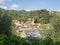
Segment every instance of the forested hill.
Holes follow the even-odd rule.
[[[42,10],[35,10],[35,11],[25,11],[25,10],[16,11],[16,10],[5,10],[0,8],[0,13],[1,15],[7,15],[10,16],[11,18],[13,18],[13,19],[17,19],[17,20],[25,22],[25,21],[28,21],[26,19],[28,19],[28,18],[34,18],[35,19],[35,23],[49,23],[49,19],[54,16],[54,14],[56,14],[55,12],[52,11],[52,12],[49,12],[48,10],[45,9],[42,9]],[[54,13],[54,14],[53,13]]]
[[[25,43],[29,45],[30,44],[30,45],[35,45],[36,44],[37,45],[38,44],[38,45],[53,45],[54,43],[55,45],[59,44],[60,45],[60,12],[57,12],[57,11],[49,11],[45,9],[42,9],[42,10],[35,10],[35,11],[25,11],[25,10],[16,11],[16,10],[5,10],[0,8],[0,40],[2,40],[0,43],[2,45],[4,44],[5,45],[6,44],[6,45],[11,45],[12,44],[12,45],[14,44],[17,45],[17,43],[22,45],[25,44]],[[30,38],[28,39],[27,40],[29,40],[30,42],[26,41],[26,39],[23,39],[22,40],[19,37],[16,37],[15,35],[12,34],[12,31],[15,30],[15,28],[13,28],[15,25],[12,24],[12,20],[19,20],[20,22],[26,22],[26,21],[29,21],[27,20],[28,18],[33,18],[34,19],[34,23],[39,23],[43,25],[43,24],[49,24],[52,25],[53,29],[51,28],[49,31],[48,30],[44,28],[44,26],[42,26],[44,28],[44,30],[46,32],[48,31],[49,33],[46,33],[47,34],[47,37],[45,39],[42,39],[40,40],[40,39],[36,39],[36,40],[34,38],[31,38],[31,41]],[[37,41],[37,44],[36,44],[36,41]],[[3,35],[1,35],[2,33]],[[19,41],[21,41],[19,42]],[[38,41],[40,41],[38,42]],[[12,43],[12,42],[14,42]],[[20,42],[22,42],[20,43]],[[32,42],[30,43],[30,42]],[[40,42],[42,42],[40,43]],[[56,42],[56,44],[55,43]],[[12,25],[13,25],[13,26]],[[22,43],[23,42],[23,43]]]

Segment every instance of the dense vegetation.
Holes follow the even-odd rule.
[[[19,11],[13,10],[8,10],[0,9],[0,45],[60,45],[60,12],[56,12],[56,11],[49,12],[49,11],[45,9],[33,11],[29,11],[29,12],[23,10]],[[34,20],[35,23],[47,24],[51,24],[53,27],[54,28],[50,30],[50,31],[45,38],[35,38],[31,37],[23,38],[17,37],[16,35],[12,34],[13,27],[12,24],[12,20],[16,19],[17,20],[22,21],[20,22],[25,22],[28,20],[25,20],[29,18],[34,18],[35,22]],[[46,30],[46,32],[47,32],[47,31]]]

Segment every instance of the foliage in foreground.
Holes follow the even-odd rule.
[[[0,34],[0,45],[60,45],[60,41],[58,41],[54,42],[53,39],[52,39],[48,37],[47,37],[44,39],[32,38],[23,38],[25,39],[18,37],[17,37],[14,35],[9,36],[9,37],[3,34]]]

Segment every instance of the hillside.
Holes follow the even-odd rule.
[[[0,34],[4,34],[4,35],[7,35],[8,37],[12,35],[18,36],[17,37],[22,38],[20,36],[22,36],[23,35],[23,37],[25,36],[25,37],[28,36],[27,38],[30,37],[31,38],[32,37],[33,40],[33,37],[35,38],[36,37],[38,38],[39,37],[40,40],[40,36],[43,40],[45,40],[45,38],[50,39],[51,38],[55,43],[56,41],[60,41],[60,12],[57,12],[57,11],[49,11],[45,9],[42,9],[42,10],[35,10],[35,11],[24,11],[24,10],[16,11],[16,10],[5,10],[0,8]],[[37,37],[37,36],[39,36]],[[12,37],[11,38],[12,38]]]

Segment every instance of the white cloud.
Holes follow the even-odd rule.
[[[29,9],[25,10],[28,11],[32,11]]]
[[[58,12],[60,12],[60,10],[55,10]]]
[[[0,0],[0,4],[5,3],[7,1],[12,1],[10,0]]]
[[[11,7],[12,10],[15,10],[19,8],[19,5],[15,4],[14,3]]]
[[[4,6],[0,6],[0,8],[4,9],[8,9],[8,7]]]
[[[15,4],[12,5],[8,7],[8,6],[1,5],[0,8],[8,10],[18,10],[19,9],[19,5]]]

